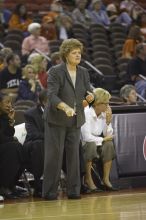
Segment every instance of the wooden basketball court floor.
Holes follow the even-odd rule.
[[[45,201],[41,199],[37,199],[29,198],[20,200],[11,201],[7,201],[3,203],[0,203],[0,220],[146,220],[146,188],[141,190],[130,190],[126,191],[122,190],[118,192],[103,193],[99,193],[87,195],[82,196],[82,200],[69,200],[65,197],[61,196],[57,201]]]

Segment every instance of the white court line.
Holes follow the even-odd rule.
[[[60,217],[58,218],[65,217],[71,217],[86,216],[102,215],[117,215],[115,214],[119,215],[120,218],[120,212],[113,212],[105,213],[99,212],[97,213],[89,213],[85,214],[81,213],[82,214],[68,215],[70,214],[64,215],[58,215],[54,216],[50,215],[49,216],[45,215],[47,216],[41,216],[37,217],[33,216],[27,217],[20,218],[22,217],[16,218],[17,217],[13,218],[9,218],[1,219],[2,220],[22,220],[29,219],[27,220],[32,219],[40,219],[41,217],[46,218],[56,218]],[[133,212],[124,212],[125,217],[124,218],[135,216],[136,216],[136,214],[140,215],[140,217],[145,216],[146,214],[146,212],[144,212],[140,214],[139,211],[135,212],[131,211]]]

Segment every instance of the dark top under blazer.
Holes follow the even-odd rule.
[[[25,125],[27,133],[26,139],[25,142],[39,140],[44,140],[44,125],[43,112],[40,106],[39,105],[34,107],[33,107],[25,112],[24,117],[25,115]]]
[[[76,103],[76,127],[80,127],[84,124],[85,120],[83,104],[82,103],[87,91],[92,91],[90,85],[89,75],[87,70],[83,67],[79,66],[77,66],[77,70],[75,88],[74,87],[70,76],[67,70],[66,64],[65,63],[61,63],[61,64],[55,66],[50,69],[48,79],[48,104],[46,107],[44,117],[49,123],[61,126],[70,127],[73,125],[73,117],[67,117],[65,112],[57,109],[57,105],[61,102],[64,102],[71,107],[74,108],[74,103]]]

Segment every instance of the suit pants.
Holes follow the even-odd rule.
[[[57,196],[57,192],[60,176],[62,165],[63,157],[63,153],[65,149],[66,157],[67,181],[67,193],[68,195],[75,194],[80,194],[80,179],[79,158],[79,154],[80,132],[80,128],[76,128],[75,126],[69,127],[64,127],[51,124],[46,123],[45,121],[45,149],[44,168],[43,189],[43,197],[52,196]]]
[[[25,143],[24,144],[24,150],[25,156],[26,162],[25,160],[25,165],[28,171],[32,173],[34,176],[34,186],[36,191],[40,191],[42,190],[41,181],[40,179],[43,174],[44,158],[44,141],[42,140],[36,140],[32,141],[29,141]]]

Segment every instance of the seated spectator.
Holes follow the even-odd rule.
[[[124,0],[120,2],[120,9],[126,9],[126,10],[131,17],[132,15],[132,13],[133,7],[137,5],[137,3],[135,1],[131,0]]]
[[[61,1],[59,0],[53,0],[50,6],[50,10],[49,11],[46,15],[46,16],[51,17],[51,18],[54,22],[56,19],[62,11],[63,9],[61,3]]]
[[[110,20],[112,22],[118,23],[123,25],[127,26],[131,25],[132,21],[132,19],[126,11],[120,10],[119,5],[115,3],[116,4],[112,3],[108,5],[106,9],[107,12]]]
[[[106,27],[107,26],[109,26],[110,22],[109,18],[106,12],[107,11],[105,11],[101,9],[102,4],[102,0],[93,0],[92,3],[92,9],[93,7],[92,11],[91,15],[92,13],[92,21],[95,23],[103,25]]]
[[[53,0],[50,6],[50,11],[43,17],[42,22],[42,35],[48,39],[49,40],[60,39],[68,39],[66,38],[73,36],[70,34],[72,25],[73,22],[71,17],[71,13],[68,12],[64,10],[63,6],[62,1],[58,0]],[[64,37],[64,36],[69,36],[65,38]],[[60,33],[61,30],[61,34]],[[61,35],[61,37],[59,36]],[[63,35],[63,38],[62,37]]]
[[[111,3],[113,0],[102,0],[102,2],[101,9],[106,11],[106,9],[107,5]],[[90,0],[91,2],[93,1],[91,0]]]
[[[4,37],[7,31],[8,25],[9,20],[11,16],[11,12],[8,10],[4,8],[4,0],[1,0],[0,3],[0,38]]]
[[[53,0],[50,7],[50,11],[55,12],[58,14],[59,14],[63,11],[62,2],[61,0]]]
[[[20,86],[21,76],[22,78],[21,71],[21,62],[20,58],[17,54],[11,53],[6,58],[6,65],[7,65],[0,73],[0,90],[5,93],[11,95],[17,95],[19,84]]]
[[[16,183],[22,172],[23,155],[22,151],[23,149],[21,145],[14,136],[14,131],[15,133],[14,126],[14,122],[15,122],[14,118],[15,112],[13,108],[12,107],[10,98],[2,93],[0,93],[0,194],[4,196],[6,198],[17,198],[19,194],[14,193],[14,190]]]
[[[73,24],[73,22],[72,18],[67,15],[61,14],[56,18],[56,26],[58,33],[58,39],[63,40],[70,38],[73,36],[72,28]]]
[[[37,76],[37,78],[41,86],[41,88],[47,88],[47,77],[48,79],[47,70],[48,62],[46,58],[45,58],[41,55],[40,54],[36,54],[36,56],[33,56],[31,59],[30,63],[34,66]]]
[[[48,60],[47,59],[43,57],[42,61],[41,62],[41,67],[39,72],[38,73],[38,79],[40,83],[41,87],[42,88],[46,89],[47,87],[48,72],[47,74],[48,70]]]
[[[27,169],[34,175],[35,182],[34,189],[35,187],[34,196],[38,196],[41,197],[42,188],[40,179],[43,174],[44,156],[44,125],[43,116],[44,108],[46,104],[47,100],[47,92],[46,90],[42,90],[39,94],[39,102],[37,106],[30,109],[25,112],[25,123],[27,134],[26,139],[24,144],[24,148],[28,154],[28,159],[26,162]]]
[[[55,19],[52,17],[48,15],[46,15],[42,18],[42,22],[41,35],[47,39],[48,40],[57,40],[57,32],[55,24]]]
[[[5,68],[7,64],[6,63],[6,57],[13,52],[11,48],[2,48],[0,51],[0,71],[1,71]]]
[[[77,1],[76,2],[76,8],[73,10],[72,15],[73,21],[74,23],[78,23],[82,25],[86,28],[90,28],[89,27],[92,22],[91,14],[90,13],[88,9],[86,9],[87,1],[88,0],[79,0]]]
[[[129,61],[127,69],[127,73],[131,80],[134,84],[136,89],[136,92],[144,98],[146,98],[146,81],[141,77],[142,75],[146,77],[146,45],[145,43],[141,43],[136,46],[136,56]]]
[[[55,65],[60,64],[62,61],[60,54],[60,52],[55,52],[51,54],[51,62],[52,66]]]
[[[105,186],[105,189],[110,190],[114,190],[109,178],[112,164],[112,161],[115,157],[115,151],[114,146],[112,141],[113,139],[113,129],[111,124],[112,116],[111,108],[109,106],[109,101],[111,97],[111,96],[108,91],[105,90],[101,88],[98,88],[93,90],[94,98],[94,102],[91,103],[91,107],[86,107],[85,110],[85,116],[86,120],[85,124],[81,127],[82,140],[84,144],[83,146],[84,150],[84,154],[86,163],[86,167],[85,182],[89,188],[90,189],[94,191],[95,190],[96,192],[96,187],[93,181],[91,173],[92,161],[92,160],[96,158],[96,159],[101,158],[103,162],[103,182]]]
[[[140,28],[137,26],[132,26],[129,31],[129,33],[125,42],[123,46],[122,55],[122,57],[129,58],[133,58],[135,55],[135,51],[136,45],[142,41],[141,33],[140,32]]]
[[[24,34],[24,36],[28,36],[29,32],[28,34],[27,28],[28,30],[28,25],[32,23],[32,18],[31,20],[27,14],[27,10],[25,5],[20,3],[21,4],[17,4],[14,11],[11,16],[10,20],[9,21],[9,29],[17,29],[21,30]]]
[[[30,66],[29,64],[25,66],[23,70],[23,76],[19,86],[17,100],[30,100],[36,102],[37,102],[38,98],[38,94],[41,90],[40,84],[38,82],[36,78],[37,78],[35,71],[35,69],[31,64]]]
[[[49,11],[42,19],[42,31],[43,29],[42,36],[43,36],[48,39],[48,34],[49,34],[49,38],[51,35],[51,37],[53,36],[54,38],[56,31],[55,29],[54,31],[54,23],[56,20],[56,19],[60,14],[63,10],[62,6],[62,2],[59,0],[53,0],[51,4],[50,3]],[[48,32],[47,31],[48,25],[51,30],[51,32],[53,31],[54,33],[48,33]],[[48,24],[49,22],[49,26]],[[47,35],[44,35],[45,34]]]
[[[135,87],[133,85],[127,84],[128,85],[124,85],[120,90],[120,96],[123,100],[124,103],[128,105],[131,105],[136,104],[137,100],[137,96]]]
[[[22,47],[22,54],[25,55],[29,55],[33,50],[38,49],[42,52],[46,54],[49,54],[49,48],[47,39],[41,36],[40,37],[41,31],[41,25],[38,23],[33,23],[28,26],[28,31],[29,31],[31,35],[27,37],[23,40]]]
[[[139,15],[137,18],[137,24],[140,28],[140,29],[142,36],[144,36],[145,41],[146,39],[146,12],[144,12],[140,14]]]
[[[136,20],[138,18],[139,14],[141,14],[143,11],[143,9],[140,5],[138,1],[128,0],[124,0],[120,2],[120,9],[123,10],[123,9],[128,12],[128,13],[133,20]]]
[[[69,1],[65,0],[66,1],[62,1],[62,6],[63,10],[62,10],[61,14],[68,15],[66,16],[72,17],[72,11],[74,10],[75,6],[75,1],[73,0]]]

